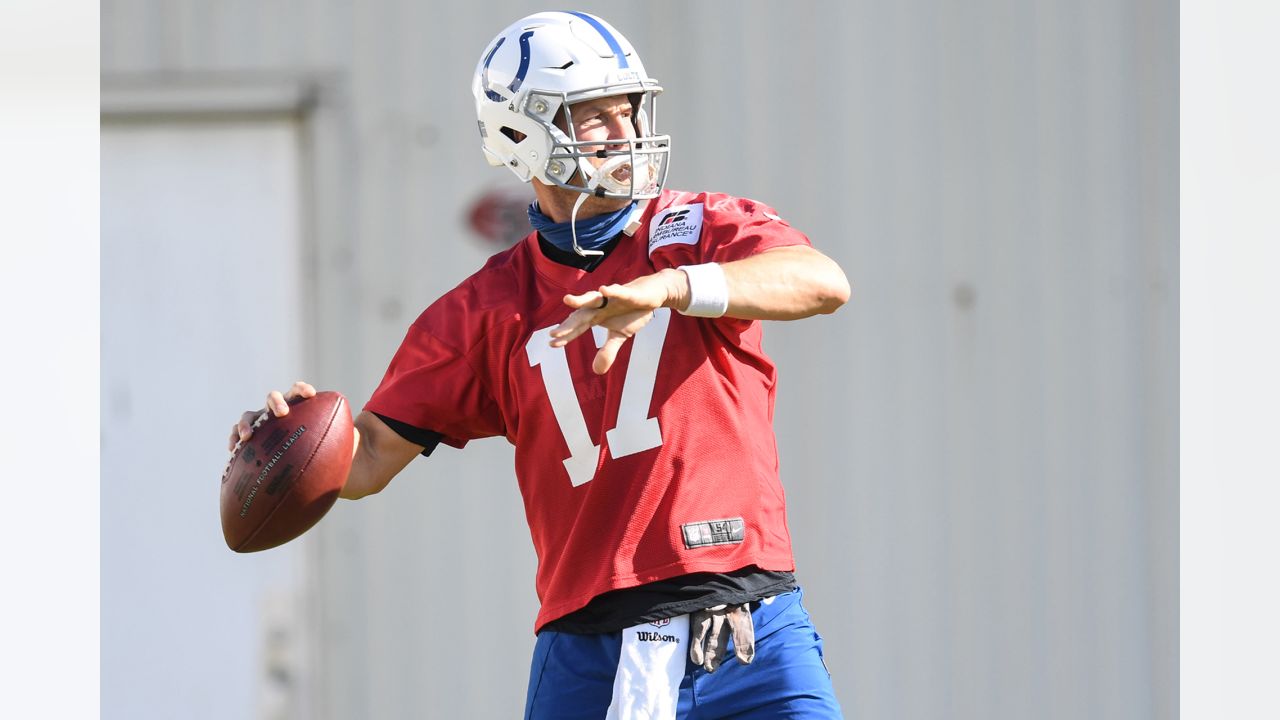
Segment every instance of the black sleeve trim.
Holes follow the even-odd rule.
[[[443,439],[443,435],[434,431],[414,426],[377,413],[372,413],[405,440],[424,447],[422,456],[429,456]]]

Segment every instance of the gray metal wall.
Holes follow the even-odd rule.
[[[890,3],[584,3],[626,32],[666,88],[658,119],[674,137],[671,187],[720,190],[766,200],[845,267],[855,292],[838,315],[767,328],[767,346],[781,367],[777,425],[800,578],[850,718],[1168,718],[1177,716],[1177,344],[1178,16],[1176,2],[904,0]],[[468,234],[462,213],[480,191],[516,181],[484,164],[477,147],[468,81],[481,48],[499,29],[542,3],[103,0],[102,87],[250,84],[270,76],[307,88],[308,233],[315,298],[313,380],[363,403],[415,313],[475,268],[491,250]],[[533,558],[504,442],[488,441],[418,461],[380,497],[340,505],[318,530],[314,566],[324,651],[314,662],[322,717],[511,717],[521,708],[531,638]],[[230,419],[255,396],[213,409]]]

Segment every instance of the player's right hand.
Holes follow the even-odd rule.
[[[551,331],[551,347],[563,347],[593,327],[600,326],[608,331],[604,342],[597,352],[593,364],[595,374],[603,374],[609,370],[624,342],[636,334],[652,319],[654,310],[663,307],[687,307],[687,277],[684,272],[673,268],[667,268],[655,273],[639,277],[625,284],[612,284],[578,295],[565,295],[563,302],[574,310],[565,321]]]
[[[254,426],[258,419],[268,412],[277,417],[287,415],[289,411],[288,401],[298,398],[309,398],[315,396],[316,392],[315,387],[304,381],[296,381],[289,390],[283,393],[275,390],[268,393],[265,408],[245,411],[232,429],[229,439],[228,449],[234,452],[237,444],[245,442],[252,436]]]

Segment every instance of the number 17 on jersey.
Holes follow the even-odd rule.
[[[658,447],[662,444],[661,430],[657,419],[648,415],[656,381],[657,370],[670,321],[670,308],[660,308],[654,312],[654,319],[630,340],[633,346],[626,372],[615,427],[606,432],[611,457],[618,458]],[[552,326],[534,332],[525,346],[530,365],[539,369],[559,428],[571,454],[563,461],[571,484],[576,487],[592,480],[598,463],[600,447],[592,442],[574,385],[564,347],[554,348],[550,346]],[[592,333],[599,345],[604,334]]]

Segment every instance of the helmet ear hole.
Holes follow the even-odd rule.
[[[527,135],[504,125],[499,131],[517,144],[523,141]]]

